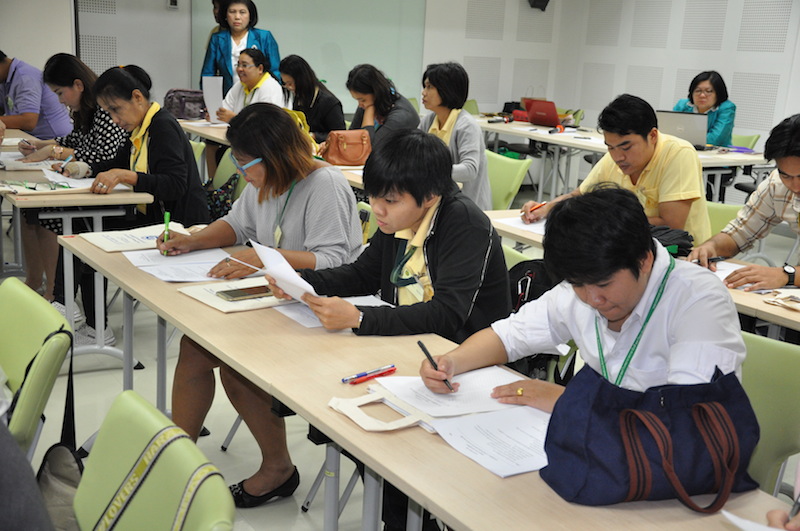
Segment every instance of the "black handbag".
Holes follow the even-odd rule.
[[[667,385],[650,388],[643,392],[621,388],[605,379],[586,365],[571,381],[555,405],[545,443],[548,465],[540,471],[541,477],[565,500],[586,505],[605,505],[628,501],[678,498],[686,506],[698,512],[711,513],[721,509],[731,493],[755,489],[759,486],[746,472],[751,456],[759,438],[759,427],[748,398],[735,373],[724,375],[718,370],[710,383],[691,385]],[[706,507],[699,507],[689,496],[716,492],[716,498]]]

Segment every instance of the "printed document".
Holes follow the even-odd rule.
[[[278,251],[250,240],[254,250],[256,251],[264,267],[265,273],[273,277],[280,288],[297,301],[302,302],[302,296],[307,293],[311,294],[318,297],[319,296],[311,285],[301,277],[297,273],[294,269]]]
[[[292,304],[276,308],[276,310],[307,328],[311,328],[322,327],[322,324],[312,310],[306,304]],[[347,301],[356,306],[392,306],[376,296],[355,296],[353,297],[343,297],[343,300]]]
[[[211,249],[192,252],[175,256],[165,256],[155,248],[150,250],[126,251],[122,253],[132,264],[161,280],[169,282],[187,282],[210,281],[208,273],[211,268],[227,257],[228,253],[221,249]]]
[[[158,237],[164,230],[164,223],[130,230],[109,231],[85,233],[78,235],[104,251],[109,252],[130,251],[152,249],[156,248],[156,241]],[[189,235],[181,223],[171,221],[169,226],[171,232]]]
[[[222,81],[222,76],[203,76],[202,81],[204,100],[210,121],[214,123],[221,123],[216,114],[218,109],[222,107],[223,100]]]
[[[527,224],[522,221],[521,216],[516,216],[512,218],[495,219],[494,222],[500,223],[512,227],[516,229],[520,229],[541,235],[545,235],[545,220],[541,220],[533,223]]]

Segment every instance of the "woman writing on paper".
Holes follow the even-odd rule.
[[[24,161],[33,162],[51,159],[62,161],[69,157],[76,162],[94,163],[113,158],[127,137],[127,133],[114,123],[108,113],[97,105],[95,93],[96,74],[77,57],[63,52],[48,58],[43,71],[43,80],[58,97],[59,102],[68,108],[74,123],[73,131],[66,136],[48,140],[33,140],[19,143],[19,151],[25,155]],[[45,278],[44,298],[54,301],[54,290],[58,283],[63,296],[63,286],[54,279],[62,277],[56,271],[59,264],[59,248],[56,238],[63,230],[61,219],[39,219],[37,214],[30,222],[22,223],[22,239],[26,260],[27,284],[34,289],[41,287],[43,274]],[[25,208],[24,213],[34,212]],[[70,163],[74,170],[77,166]]]
[[[483,135],[479,126],[470,113],[464,112],[462,108],[467,99],[469,87],[469,77],[464,68],[458,63],[429,64],[422,78],[422,102],[425,108],[433,112],[423,118],[418,128],[438,137],[449,146],[453,159],[453,180],[462,183],[462,193],[474,201],[481,210],[491,210],[492,202]]]
[[[284,105],[305,114],[312,134],[318,143],[324,142],[331,130],[345,130],[345,121],[341,102],[318,78],[310,66],[302,57],[295,55],[290,55],[281,60],[279,68],[284,85],[288,93]]]
[[[408,100],[397,92],[392,82],[377,68],[368,64],[362,64],[353,68],[349,73],[346,85],[352,96],[358,103],[358,107],[353,117],[350,129],[364,129],[368,132],[373,149],[394,132],[405,129],[416,129],[419,124],[419,116],[414,108]]]
[[[234,0],[227,4],[226,15],[221,22],[221,30],[211,36],[201,72],[201,76],[223,76],[223,96],[233,87],[233,74],[239,61],[239,55],[244,49],[255,48],[261,51],[268,59],[266,70],[270,72],[276,79],[280,80],[278,66],[280,59],[278,45],[271,32],[255,28],[258,21],[258,11],[252,0]]]
[[[362,234],[352,191],[340,170],[311,156],[311,140],[282,108],[268,104],[255,104],[247,107],[232,119],[227,134],[231,147],[231,155],[240,173],[249,182],[229,214],[192,236],[170,235],[168,241],[159,240],[158,248],[172,255],[203,249],[243,244],[250,239],[277,249],[293,267],[317,269],[337,266],[354,260],[361,250]],[[256,474],[230,487],[238,507],[254,507],[277,497],[291,496],[300,480],[287,450],[284,421],[270,412],[272,398],[215,357],[189,337],[183,336],[173,385],[172,406],[173,421],[196,440],[212,402],[215,388],[213,369],[219,367],[222,382],[233,404],[252,432],[262,452],[263,462]],[[211,277],[232,279],[249,275],[262,266],[254,250],[247,249],[216,265],[209,273]]]

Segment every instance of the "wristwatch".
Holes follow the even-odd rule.
[[[794,286],[795,281],[796,267],[786,264],[783,266],[783,270],[788,276],[788,280],[787,285]]]

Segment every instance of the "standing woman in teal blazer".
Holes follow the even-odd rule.
[[[258,21],[257,8],[252,0],[232,0],[224,6],[225,16],[220,24],[221,30],[211,36],[202,69],[201,76],[223,76],[223,97],[233,85],[235,68],[240,52],[246,48],[255,48],[260,50],[269,60],[268,70],[279,83],[280,81],[279,65],[280,59],[278,45],[271,32],[254,28]]]
[[[731,145],[736,108],[735,104],[728,99],[728,92],[724,81],[719,73],[715,71],[704,71],[697,75],[690,84],[688,97],[678,101],[672,110],[676,111],[690,113],[694,112],[707,114],[708,118],[707,125],[707,144],[718,146],[727,146]]]

